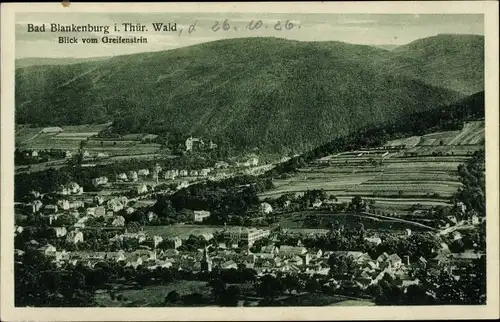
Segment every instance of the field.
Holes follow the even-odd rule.
[[[99,153],[106,153],[110,156],[121,156],[138,155],[157,154],[161,146],[157,144],[142,143],[137,140],[126,140],[122,138],[114,140],[106,139],[97,139],[96,135],[110,124],[106,124],[90,125],[68,126],[61,127],[63,132],[55,133],[43,133],[43,128],[32,128],[25,126],[19,126],[16,132],[16,145],[23,148],[39,150],[50,149],[55,149],[75,152],[79,149],[81,141],[85,141],[85,148],[93,157]]]
[[[295,193],[299,195],[308,189],[324,189],[328,194],[337,196],[338,201],[348,202],[354,196],[358,195],[375,201],[375,209],[392,212],[407,213],[412,205],[420,204],[422,208],[449,204],[449,199],[461,186],[457,172],[458,166],[465,163],[475,151],[483,148],[484,130],[484,122],[471,122],[466,124],[462,130],[434,133],[418,137],[405,138],[388,142],[385,147],[400,147],[398,151],[381,148],[368,151],[364,150],[339,153],[319,159],[314,165],[302,168],[292,176],[274,181],[275,188],[262,194],[261,198],[275,198],[285,193]]]
[[[207,286],[207,282],[199,281],[189,281],[183,280],[167,284],[168,285],[158,285],[142,287],[137,289],[124,289],[116,294],[125,297],[125,301],[112,300],[107,292],[96,294],[96,300],[100,305],[108,307],[117,307],[129,305],[140,307],[150,306],[155,304],[162,303],[169,292],[176,290],[181,296],[194,293],[199,293],[208,299],[210,296],[211,288]]]
[[[354,299],[340,295],[333,295],[318,293],[307,293],[303,294],[297,295],[292,295],[281,300],[274,301],[272,306],[371,306],[375,305],[372,301],[363,299]]]

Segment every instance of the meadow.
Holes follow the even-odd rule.
[[[407,146],[396,151],[381,148],[368,151],[364,150],[339,153],[322,158],[316,163],[303,168],[291,176],[274,181],[275,188],[260,194],[261,198],[276,198],[285,193],[295,193],[299,195],[307,190],[322,189],[330,195],[336,196],[339,201],[349,202],[354,195],[375,201],[375,209],[385,211],[409,212],[412,205],[419,204],[423,207],[448,205],[450,198],[461,186],[457,172],[459,164],[464,164],[474,152],[482,148],[482,141],[484,137],[484,121],[466,123],[462,130],[433,133],[390,141],[384,147]]]
[[[95,298],[99,305],[110,307],[121,307],[131,305],[135,307],[143,307],[161,304],[170,291],[177,291],[180,296],[195,293],[200,293],[207,299],[211,297],[211,289],[205,281],[195,281],[181,280],[162,285],[154,285],[137,288],[128,288],[120,291],[115,294],[124,297],[121,301],[116,299],[112,299],[107,292],[98,293]]]

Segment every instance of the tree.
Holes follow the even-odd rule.
[[[220,300],[220,304],[223,306],[230,306],[232,307],[237,306],[241,293],[241,288],[237,285],[230,285],[221,295]]]
[[[411,285],[407,287],[406,292],[403,298],[403,301],[404,305],[428,305],[432,304],[430,298],[426,293],[426,290],[420,285]]]
[[[58,268],[46,257],[38,252],[36,249],[26,248],[24,255],[15,255],[14,275],[15,287],[15,305],[21,307],[25,306],[44,307],[90,307],[95,306],[94,293],[96,289],[93,285],[86,283],[86,269],[77,267],[68,269],[64,267]]]
[[[212,293],[214,296],[217,301],[222,295],[223,295],[226,290],[227,285],[226,284],[226,283],[219,278],[218,278],[209,282],[209,284],[212,289]]]
[[[180,295],[177,291],[173,290],[174,291],[169,292],[167,296],[165,298],[164,302],[167,303],[172,303],[176,302],[180,300]]]
[[[314,293],[321,289],[321,285],[319,283],[316,279],[311,279],[306,282],[305,289],[309,292]]]
[[[281,280],[276,278],[271,275],[265,275],[261,277],[256,289],[258,294],[261,296],[266,297],[273,297],[279,295],[283,293],[285,289],[285,287]]]
[[[351,208],[356,211],[359,212],[364,210],[365,204],[363,200],[360,196],[356,196],[352,198],[350,205]]]

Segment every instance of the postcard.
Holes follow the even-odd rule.
[[[319,320],[499,318],[498,170],[498,7],[490,1],[195,3],[77,3],[65,2],[2,4],[1,215],[1,314],[4,321]]]

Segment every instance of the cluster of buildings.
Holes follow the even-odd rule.
[[[209,176],[209,174],[215,169],[211,168],[201,168],[203,169],[195,170],[197,169],[192,170],[188,170],[184,169],[179,170],[177,169],[165,171],[164,175],[164,179],[169,180],[174,180],[179,177],[201,177],[205,178]]]
[[[216,148],[218,144],[216,144],[211,141],[207,144],[200,138],[192,137],[187,138],[185,142],[185,149],[187,152],[200,150],[201,149],[207,149],[211,150]]]

